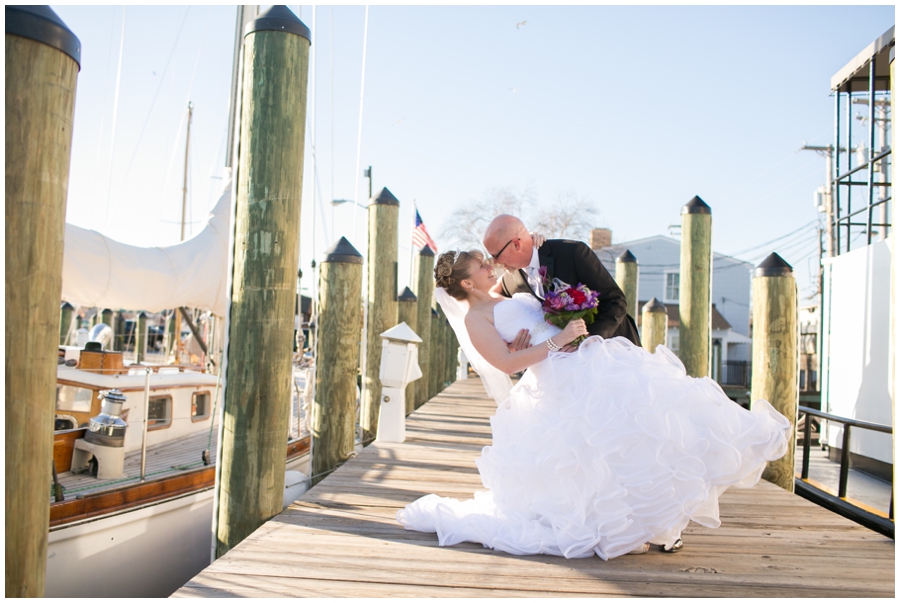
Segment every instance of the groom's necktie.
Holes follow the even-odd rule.
[[[523,269],[523,273],[530,286],[536,295],[542,299],[544,298],[544,294],[539,273],[537,269],[529,266]]]

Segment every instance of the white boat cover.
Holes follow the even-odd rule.
[[[215,205],[203,229],[195,236],[176,245],[150,248],[133,246],[112,239],[95,231],[66,223],[61,299],[77,306],[157,312],[182,306],[212,311],[216,315],[225,316],[229,297],[226,289],[227,278],[229,231],[231,224],[231,184],[229,180]]]

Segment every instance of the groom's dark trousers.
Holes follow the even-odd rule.
[[[598,312],[593,323],[587,327],[590,334],[608,338],[619,336],[625,337],[636,345],[641,346],[637,328],[633,319],[627,315],[625,295],[591,249],[585,243],[572,240],[552,239],[546,241],[538,250],[540,265],[547,268],[547,277],[551,282],[555,277],[570,285],[584,284],[599,294]],[[515,270],[504,275],[502,279],[502,289],[505,296],[511,297],[513,293],[521,292],[534,293],[528,283],[523,270]]]

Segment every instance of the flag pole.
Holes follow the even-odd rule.
[[[417,210],[415,199],[413,201],[413,215],[411,216],[413,224],[410,231],[410,244],[409,281],[409,286],[411,290],[415,290],[414,275],[414,266],[416,250],[416,246],[413,240]]]

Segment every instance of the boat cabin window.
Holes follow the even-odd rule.
[[[164,396],[154,396],[149,399],[148,426],[149,430],[165,428],[170,426],[172,421],[172,398],[169,394]]]
[[[192,421],[200,421],[209,418],[210,414],[210,402],[211,396],[209,391],[203,391],[201,392],[194,392],[192,397],[191,414]]]
[[[62,411],[79,412],[91,412],[92,390],[80,387],[67,385],[57,385],[57,391],[56,410]]]

